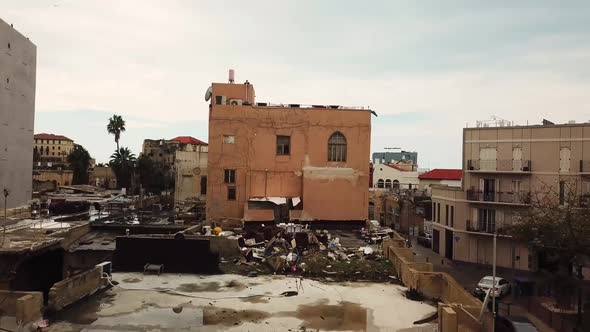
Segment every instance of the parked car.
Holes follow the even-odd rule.
[[[476,287],[475,291],[475,295],[480,298],[484,298],[486,293],[493,287],[493,291],[489,295],[499,298],[509,294],[511,289],[510,284],[506,279],[496,276],[495,280],[496,282],[495,288],[493,285],[493,276],[486,276],[480,280]]]
[[[506,317],[498,317],[496,320],[495,331],[500,332],[539,332],[539,331],[532,322],[525,317],[517,316],[510,316]]]
[[[432,235],[427,233],[423,235],[417,237],[417,243],[425,247],[430,248],[432,247]]]

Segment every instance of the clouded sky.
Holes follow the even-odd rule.
[[[187,134],[207,141],[207,106],[203,94],[211,82],[225,82],[228,68],[235,68],[238,83],[247,79],[255,85],[257,100],[289,103],[359,105],[371,106],[380,116],[373,119],[372,151],[380,151],[384,147],[398,147],[418,151],[420,167],[461,167],[461,128],[494,115],[521,124],[538,124],[544,118],[557,122],[590,121],[590,1],[356,1],[334,0],[284,1],[20,0],[0,0],[0,17],[37,44],[37,89],[35,130],[65,135],[84,145],[99,162],[105,162],[116,146],[112,137],[106,133],[106,121],[114,112],[127,118],[127,131],[122,136],[121,143],[139,154],[143,138],[169,138]]]

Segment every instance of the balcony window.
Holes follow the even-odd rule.
[[[494,233],[496,226],[496,211],[493,209],[478,209],[478,230],[481,232]]]

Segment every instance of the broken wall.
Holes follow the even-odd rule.
[[[42,318],[43,308],[43,294],[39,292],[3,291],[0,291],[0,316],[14,316],[18,325],[22,326]]]
[[[48,308],[51,310],[57,311],[83,298],[96,292],[102,286],[101,273],[101,269],[97,267],[56,283],[50,288],[48,299]]]

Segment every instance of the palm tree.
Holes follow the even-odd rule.
[[[129,188],[131,183],[131,179],[133,175],[133,170],[135,166],[136,158],[134,154],[126,147],[122,147],[114,152],[111,156],[109,163],[113,170],[116,176],[118,185],[121,187]]]
[[[88,152],[83,146],[76,144],[71,152],[67,157],[67,160],[70,166],[73,171],[73,177],[72,184],[88,184],[89,180],[89,171],[90,161],[91,157]]]
[[[115,141],[117,145],[117,150],[118,152],[120,148],[119,145],[120,134],[126,130],[125,126],[125,122],[122,117],[122,116],[117,115],[113,115],[110,119],[109,117],[109,122],[107,126],[107,130],[109,134],[113,134],[115,137]]]

